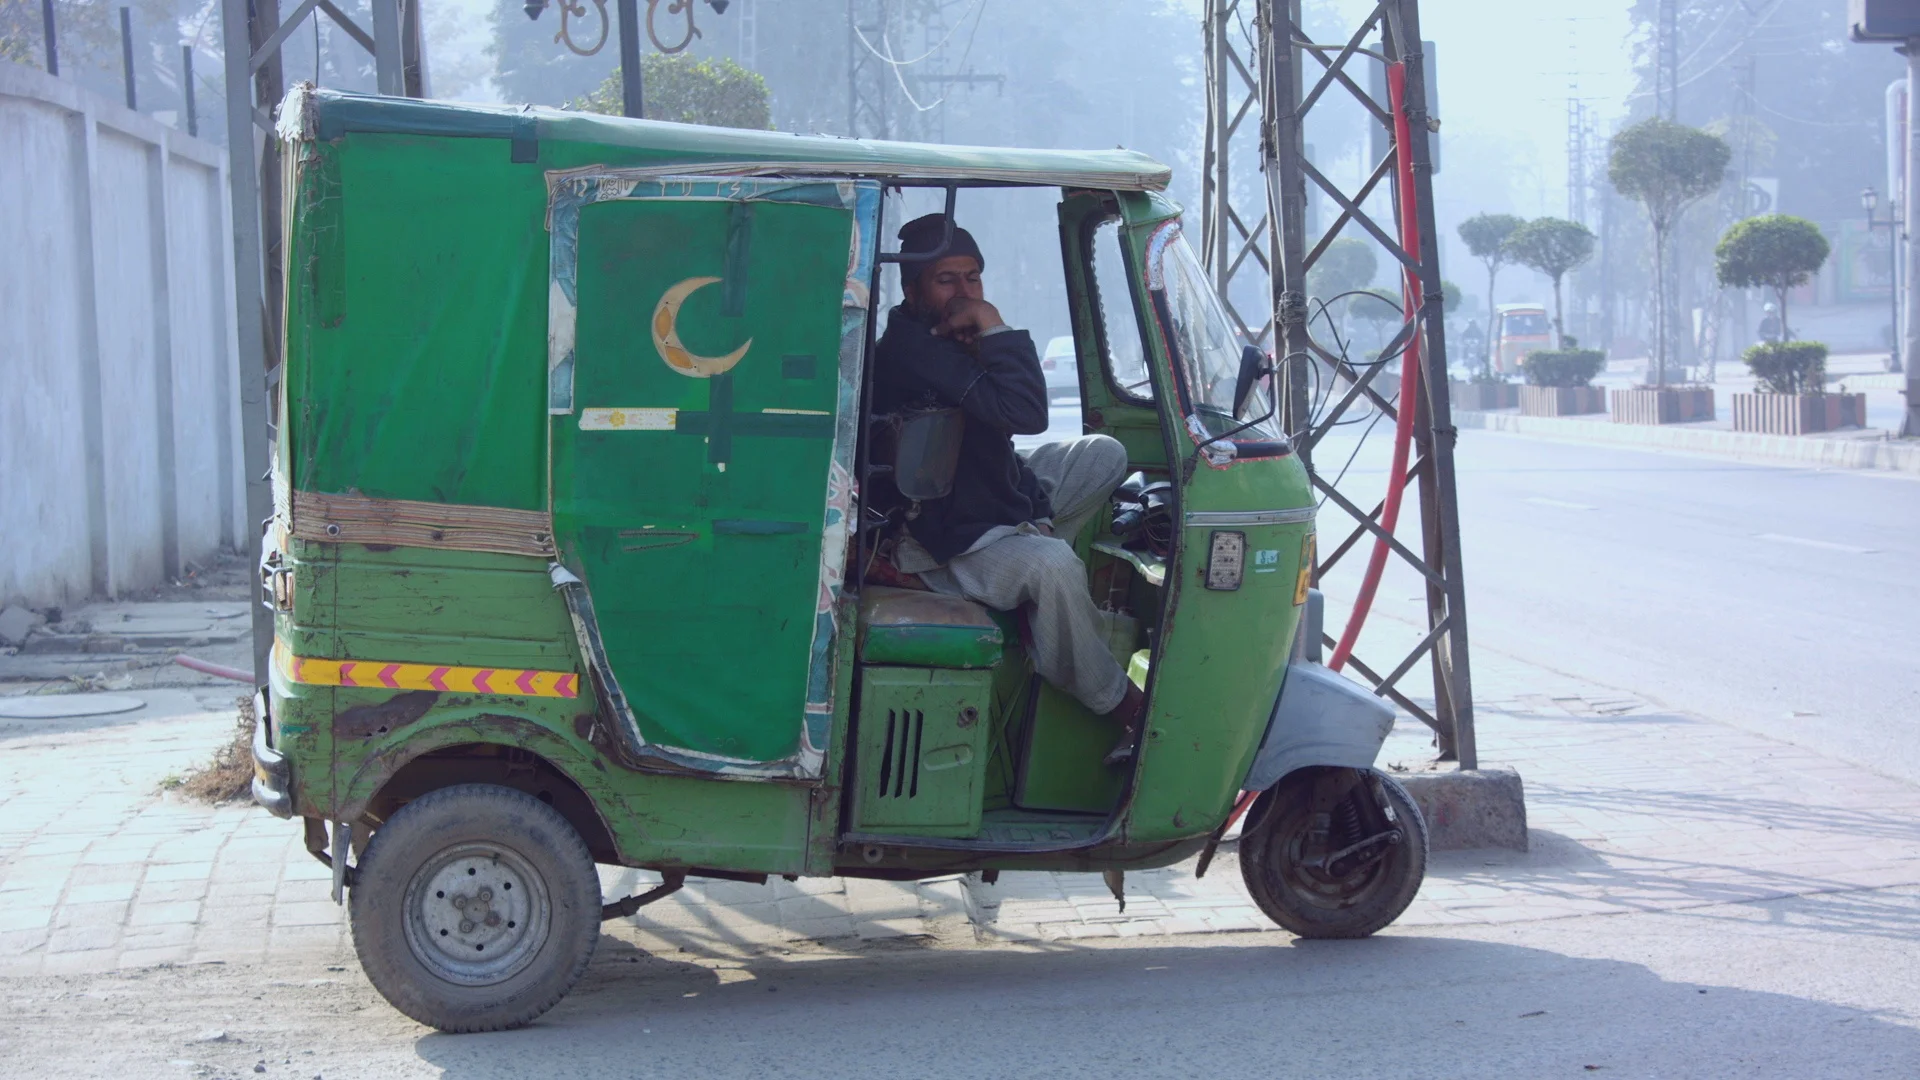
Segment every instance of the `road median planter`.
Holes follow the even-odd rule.
[[[1714,390],[1704,388],[1641,388],[1611,391],[1611,416],[1615,423],[1653,425],[1710,421],[1716,418]]]
[[[1489,411],[1516,407],[1518,403],[1518,392],[1521,388],[1513,384],[1501,382],[1491,383],[1451,381],[1450,386],[1450,400],[1454,408],[1478,411]]]
[[[1862,393],[1733,393],[1733,425],[1735,430],[1768,434],[1796,435],[1823,432],[1845,427],[1865,427],[1866,395]]]
[[[1518,404],[1521,415],[1547,417],[1584,415],[1606,412],[1605,392],[1602,388],[1589,386],[1559,387],[1526,385],[1518,388]]]

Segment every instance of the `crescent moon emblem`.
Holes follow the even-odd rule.
[[[666,290],[656,306],[651,321],[653,343],[662,360],[676,372],[693,378],[707,378],[728,372],[744,357],[752,343],[751,338],[730,353],[715,357],[704,356],[691,352],[681,343],[677,330],[677,318],[686,299],[699,289],[723,280],[717,277],[694,277],[679,282]]]

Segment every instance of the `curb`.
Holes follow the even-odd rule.
[[[1920,442],[1777,435],[1688,427],[1631,425],[1578,419],[1522,416],[1513,413],[1458,410],[1453,415],[1456,426],[1577,442],[1684,451],[1747,461],[1820,467],[1880,470],[1920,476]]]
[[[1523,784],[1516,770],[1491,766],[1485,770],[1405,773],[1392,774],[1408,791],[1428,824],[1430,851],[1445,851],[1500,848],[1526,852],[1529,846]]]

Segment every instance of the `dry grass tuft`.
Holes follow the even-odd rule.
[[[238,712],[235,729],[229,742],[217,751],[210,765],[192,772],[179,787],[190,797],[212,804],[228,803],[250,798],[254,771],[251,747],[254,722],[253,703],[251,696],[237,698]]]

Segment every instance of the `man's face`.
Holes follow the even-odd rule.
[[[924,314],[934,315],[946,312],[948,306],[955,298],[984,299],[980,264],[973,256],[957,255],[935,260],[922,273],[908,295],[915,309]]]

